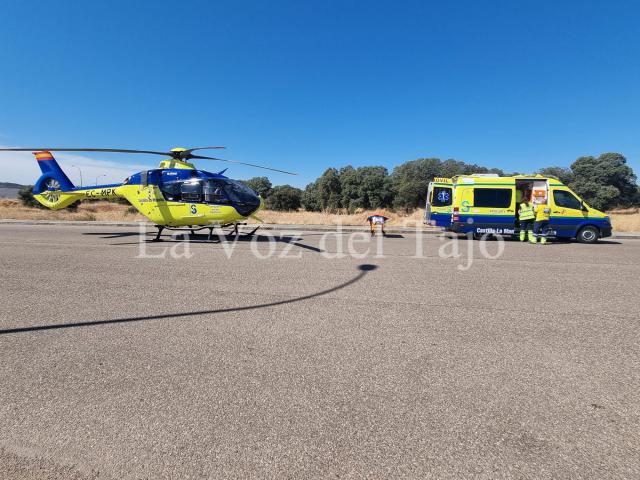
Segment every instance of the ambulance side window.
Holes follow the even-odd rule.
[[[553,190],[554,201],[557,207],[579,210],[582,208],[582,203],[570,192],[562,190]]]
[[[435,207],[450,206],[452,203],[452,189],[448,187],[434,187],[432,195],[431,205]]]
[[[473,203],[473,207],[496,208],[508,208],[511,206],[512,194],[512,189],[508,188],[475,188],[473,191],[474,198]]]

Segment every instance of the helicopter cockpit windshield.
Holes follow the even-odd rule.
[[[239,182],[228,179],[207,179],[203,181],[204,203],[227,204],[231,205],[242,215],[249,215],[259,208],[260,202],[259,196],[255,192],[245,185]]]
[[[233,203],[241,203],[252,204],[259,201],[257,194],[250,188],[240,182],[229,180],[224,180],[224,190]],[[219,182],[219,180],[207,180],[206,182],[210,184],[215,182]]]

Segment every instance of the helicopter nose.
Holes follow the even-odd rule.
[[[263,198],[259,195],[255,195],[251,202],[246,204],[247,210],[246,216],[250,217],[256,214],[261,209],[265,208],[265,203]]]

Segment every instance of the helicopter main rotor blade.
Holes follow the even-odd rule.
[[[188,156],[192,152],[197,150],[216,149],[224,149],[227,147],[221,146],[207,146],[167,152],[143,150],[123,149],[90,148],[43,148],[39,147],[29,148],[0,148],[0,151],[49,151],[72,152],[96,152],[119,153],[148,154],[151,154],[167,156],[177,156],[175,155]]]
[[[202,147],[190,148],[185,151],[192,152],[197,150],[216,149],[226,149],[226,147],[222,146],[209,146],[205,147]]]
[[[122,149],[92,148],[51,148],[41,147],[19,148],[0,148],[0,151],[28,151],[32,152],[37,151],[64,152],[94,152],[117,153],[144,154],[160,155],[173,158],[179,160],[201,159],[218,161],[249,166],[291,175],[297,175],[297,173],[291,172],[255,164],[206,156],[194,155],[191,153],[192,151],[209,149],[223,149],[226,147],[218,146],[209,146],[207,147],[198,147],[190,149],[178,150],[167,152],[144,150]]]
[[[299,175],[296,173],[282,170],[264,166],[260,165],[243,162],[232,160],[204,156],[194,155],[190,157],[193,159],[200,159],[220,161],[224,162],[237,164],[254,167],[255,168],[259,168],[287,174],[292,175]]]
[[[31,148],[0,148],[0,151],[37,151],[80,152],[96,152],[119,153],[148,154],[168,156],[173,156],[173,154],[169,152],[165,152],[141,150],[121,149],[86,148],[51,148],[33,147]]]

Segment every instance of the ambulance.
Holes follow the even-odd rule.
[[[595,243],[601,238],[611,236],[612,228],[609,216],[589,206],[576,194],[556,178],[539,174],[504,177],[493,174],[458,175],[452,178],[436,178],[429,183],[424,224],[441,227],[446,231],[471,235],[476,239],[486,235],[516,236],[519,232],[517,217],[517,208],[525,196],[535,204],[543,204],[550,208],[550,221],[546,233],[549,238],[566,239],[574,239],[582,243]]]

